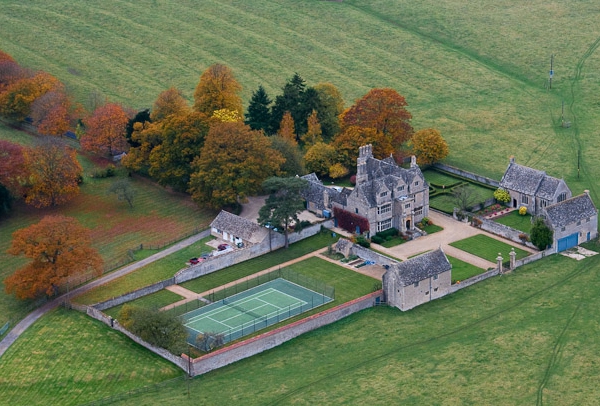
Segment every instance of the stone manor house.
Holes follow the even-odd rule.
[[[369,226],[369,230],[354,230],[360,233],[374,234],[392,228],[408,234],[418,232],[415,225],[429,214],[429,187],[413,155],[411,159],[410,167],[406,169],[399,166],[391,156],[382,160],[373,157],[372,144],[360,147],[357,162],[356,184],[353,190],[345,188],[337,189],[324,186],[314,173],[302,177],[310,182],[303,196],[307,202],[307,209],[325,217],[331,216],[333,209],[337,208],[367,219]]]

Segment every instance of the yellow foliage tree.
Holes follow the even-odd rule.
[[[448,145],[441,135],[441,134],[438,130],[431,128],[418,130],[413,136],[410,143],[412,147],[413,153],[416,155],[418,164],[432,164],[445,158],[449,153]]]
[[[318,119],[316,110],[313,110],[307,121],[307,132],[303,135],[301,139],[304,144],[305,148],[313,145],[317,143],[323,141],[322,132],[321,126]]]
[[[219,121],[220,122],[235,122],[242,121],[242,118],[238,111],[226,109],[221,109],[214,111],[211,118]]]
[[[291,142],[296,146],[297,142],[295,130],[294,121],[290,112],[286,111],[284,114],[280,124],[280,127],[277,133],[279,136]]]
[[[242,101],[239,94],[242,88],[235,78],[231,69],[224,65],[220,64],[214,64],[203,72],[194,94],[194,109],[199,112],[203,113],[209,117],[217,110],[226,109],[239,112],[237,113],[243,118],[243,112]]]

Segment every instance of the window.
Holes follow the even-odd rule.
[[[391,211],[391,202],[390,204],[386,204],[378,207],[377,209],[377,213],[379,214],[383,214],[387,213]]]
[[[427,291],[426,290],[425,295],[429,295],[429,291]]]
[[[423,213],[423,208],[421,207],[419,208],[414,210],[414,214],[417,216],[422,215]]]
[[[578,221],[577,224],[579,227],[581,225],[581,221]]]
[[[434,287],[434,292],[437,292],[438,290],[437,286],[435,289]]]
[[[432,279],[437,280],[439,275],[437,275],[437,274],[432,277],[434,278]]]
[[[522,195],[521,197],[521,201],[523,204],[527,204],[529,203],[529,199],[527,195]]]
[[[388,192],[386,191],[381,193],[380,192],[380,197],[384,197],[387,196]]]
[[[388,229],[392,227],[392,218],[385,220],[377,223],[377,232],[380,232]]]
[[[543,207],[547,207],[547,201],[542,199],[540,202],[540,206]]]
[[[415,187],[418,186],[419,186],[419,182],[417,180],[415,183]]]
[[[566,200],[566,192],[564,192],[560,194],[557,200],[557,202],[561,202],[565,200]]]
[[[410,209],[411,205],[412,204],[408,203],[406,204],[405,204],[404,208],[406,209]]]
[[[416,287],[418,287],[419,283],[418,281],[416,282],[414,282],[413,286]]]
[[[565,227],[563,227],[562,226],[561,231],[565,231]]]
[[[358,214],[359,212],[358,208],[355,208],[355,213]]]
[[[404,191],[405,187],[404,185],[400,186],[399,186],[397,190],[400,191]]]

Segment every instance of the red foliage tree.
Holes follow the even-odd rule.
[[[0,183],[7,188],[14,197],[21,197],[24,193],[24,187],[25,183],[28,179],[28,171],[24,161],[23,147],[17,144],[12,143],[8,141],[0,140]]]
[[[129,117],[121,105],[114,103],[108,103],[97,108],[89,118],[84,121],[86,128],[85,134],[81,140],[81,144],[84,149],[99,154],[105,154],[112,155],[119,152],[125,152],[128,148],[128,144],[125,136],[125,132]]]
[[[38,132],[45,135],[60,136],[64,135],[69,129],[70,125],[70,116],[69,112],[71,107],[70,101],[61,86],[60,88],[46,93],[35,100],[31,107],[31,116],[35,124],[38,128]]]

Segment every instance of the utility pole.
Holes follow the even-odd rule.
[[[554,72],[553,69],[553,53],[551,56],[550,66],[549,77],[549,89],[553,88],[552,87],[552,80]]]

